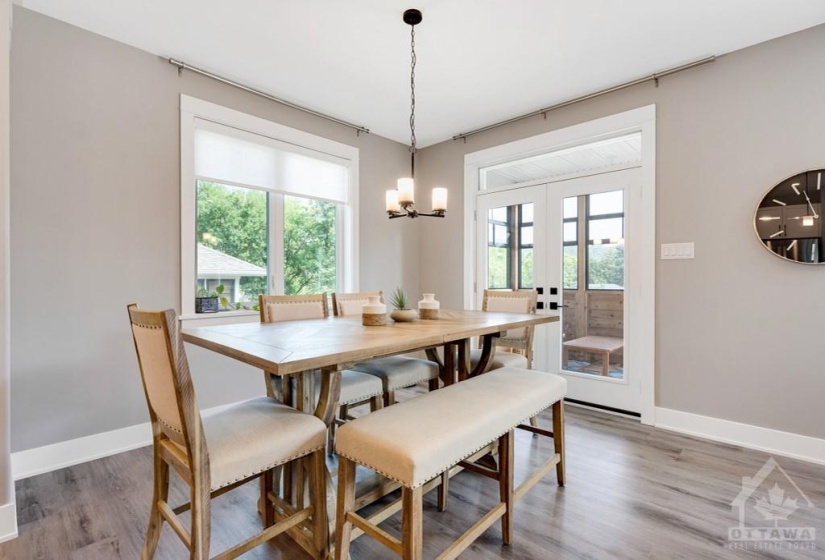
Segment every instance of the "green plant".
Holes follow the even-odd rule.
[[[224,284],[220,284],[211,292],[204,287],[199,287],[196,293],[196,297],[201,298],[218,297],[220,302],[221,307],[225,308],[229,308],[229,302],[228,298],[222,296],[225,290]]]
[[[406,295],[402,288],[397,287],[393,294],[390,302],[393,306],[395,308],[399,310],[404,310],[408,309],[408,305],[409,303]]]

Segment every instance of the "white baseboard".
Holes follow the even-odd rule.
[[[11,502],[0,507],[0,543],[17,538],[18,534],[16,511],[16,506],[15,502]]]
[[[14,480],[24,479],[29,477],[146,446],[152,443],[151,424],[148,422],[137,425],[65,441],[17,452],[11,453],[12,472]],[[203,416],[208,416],[238,403],[230,403],[201,411]],[[0,525],[0,534],[3,526]]]
[[[817,438],[700,415],[669,409],[656,407],[655,427],[708,439],[820,464],[825,464],[825,439]]]

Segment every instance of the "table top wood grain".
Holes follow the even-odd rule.
[[[182,329],[182,338],[186,342],[203,347],[278,375],[288,375],[312,369],[330,367],[429,348],[472,337],[497,333],[510,329],[558,321],[558,316],[461,310],[441,310],[439,319],[406,323],[390,323],[385,326],[362,326],[360,316],[341,317],[268,323],[245,323]]]

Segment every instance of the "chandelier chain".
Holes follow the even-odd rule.
[[[410,120],[411,142],[410,152],[415,155],[416,147],[415,122],[415,107],[416,103],[415,94],[415,70],[416,64],[415,41],[415,26],[411,24],[411,111]]]

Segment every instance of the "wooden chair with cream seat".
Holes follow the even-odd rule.
[[[383,385],[384,395],[384,405],[388,406],[395,403],[395,394],[397,390],[413,386],[426,381],[430,391],[438,389],[439,385],[439,368],[437,364],[429,360],[404,356],[392,356],[384,358],[378,358],[356,364],[352,369],[361,372],[367,373],[380,379]],[[369,297],[378,295],[383,299],[383,292],[365,292],[361,293],[333,293],[333,311],[336,316],[360,315],[363,304],[367,302]]]
[[[495,340],[496,352],[486,371],[507,367],[532,369],[534,326],[509,330],[500,337]],[[515,291],[486,289],[483,294],[482,311],[518,313],[528,313],[532,314],[536,312],[537,292],[533,290],[523,290]],[[471,355],[471,361],[473,368],[477,365],[481,357],[481,350],[472,350]]]
[[[325,318],[329,316],[326,293],[303,295],[259,295],[259,305],[261,322],[276,322],[281,321]],[[328,450],[331,454],[334,449],[333,443],[335,428],[347,417],[349,408],[369,403],[371,412],[383,407],[382,396],[384,392],[382,383],[374,377],[365,373],[351,370],[341,371],[341,392],[339,400],[340,408],[338,418],[330,425]],[[279,386],[277,377],[267,372],[265,375],[268,395],[280,398],[287,403],[291,402],[291,389],[288,376],[283,378],[284,383]],[[307,399],[307,406],[314,406],[314,395],[305,395],[303,385],[299,383],[296,397],[299,401]],[[316,373],[315,377],[316,385],[320,374]]]
[[[174,310],[144,311],[131,304],[128,311],[153,432],[154,464],[154,488],[149,523],[141,556],[142,560],[150,560],[155,554],[163,523],[168,522],[190,551],[189,559],[205,560],[209,557],[212,499],[259,476],[268,488],[264,509],[264,530],[219,555],[221,559],[234,558],[296,526],[312,536],[306,540],[314,558],[325,558],[329,551],[325,483],[326,470],[324,452],[326,425],[315,416],[303,413],[267,397],[258,398],[236,405],[205,418],[201,418],[184,348],[178,332],[178,322]],[[310,506],[299,509],[293,509],[276,524],[273,468],[307,459],[310,461]],[[170,466],[190,487],[190,502],[173,509],[168,503]],[[191,511],[191,528],[188,532],[176,515],[186,511]]]

